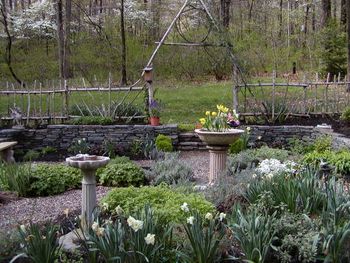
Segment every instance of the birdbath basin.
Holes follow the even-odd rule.
[[[210,159],[209,166],[209,182],[211,185],[226,168],[227,152],[230,144],[234,143],[244,132],[244,130],[238,129],[230,129],[225,131],[219,132],[214,132],[202,129],[196,129],[195,131],[200,139],[205,143],[206,143],[209,150]]]
[[[69,166],[80,169],[83,175],[82,186],[82,226],[85,232],[91,225],[92,221],[92,217],[93,211],[96,206],[96,170],[107,165],[110,159],[108,157],[92,155],[84,154],[79,154],[73,157],[66,158],[66,161]]]

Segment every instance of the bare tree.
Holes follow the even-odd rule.
[[[121,51],[121,60],[122,58],[121,65],[121,74],[122,76],[121,81],[121,85],[126,85],[127,83],[126,63],[126,40],[125,23],[124,14],[125,16],[124,4],[124,0],[121,0],[120,11],[120,18],[121,38],[121,46],[122,44]]]
[[[65,78],[64,61],[65,54],[64,50],[65,44],[64,37],[64,33],[63,14],[63,5],[62,0],[56,0],[55,5],[56,3],[56,13],[57,33],[58,48],[59,60],[59,75],[61,79]]]
[[[328,23],[331,17],[331,0],[322,0],[322,18],[321,23],[322,27],[325,27]]]
[[[348,1],[346,0],[341,0],[341,15],[340,20],[341,24],[345,26],[346,24],[347,16],[346,5]]]
[[[348,80],[349,82],[350,70],[350,19],[347,19],[347,39],[348,37],[347,46],[347,51],[348,55],[347,60],[347,70]],[[350,1],[348,0],[346,2],[346,8],[347,18],[350,18]],[[350,92],[350,84],[348,84],[347,91]]]
[[[72,72],[70,62],[70,50],[71,32],[71,28],[72,8],[72,4],[71,0],[66,0],[65,11],[65,30],[64,35],[65,33],[64,44],[64,77],[65,79],[73,77],[72,76]]]
[[[228,28],[230,23],[230,10],[231,0],[220,0],[221,8],[221,15],[222,23],[223,27]]]

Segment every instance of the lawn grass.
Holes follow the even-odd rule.
[[[190,124],[194,125],[202,117],[206,111],[216,111],[216,104],[223,104],[229,107],[233,106],[233,96],[232,89],[233,85],[231,81],[220,81],[222,82],[208,81],[203,83],[175,82],[154,82],[155,91],[155,98],[161,101],[164,106],[161,116],[161,123],[166,124],[175,123]],[[72,92],[69,101],[71,106],[75,104],[81,105],[86,104],[92,107],[103,104],[107,107],[109,99],[107,92]],[[286,87],[276,87],[276,103],[283,104],[287,103],[289,108],[293,110],[300,111],[303,107],[303,99],[304,93],[303,88],[289,87],[288,90],[287,102],[284,102]],[[272,87],[256,88],[252,88],[255,98],[254,100],[248,91],[246,95],[248,99],[246,105],[247,111],[254,112],[261,112],[261,101],[271,101]],[[25,113],[27,108],[27,96],[21,97],[17,95],[15,101],[13,96],[6,96],[4,95],[0,97],[0,116],[6,116],[14,101]],[[128,95],[124,102],[131,102],[144,110],[144,91],[140,92],[133,92]],[[51,97],[51,113],[55,108],[56,116],[63,110],[63,97],[57,94],[53,101]],[[34,106],[37,117],[39,110],[39,95],[31,96],[32,113]],[[112,101],[121,101],[126,93],[124,92],[114,92],[112,95]],[[314,91],[308,89],[306,95],[311,107],[315,97]],[[243,112],[244,107],[243,103],[245,94],[239,91],[239,102],[240,106],[239,111]],[[318,101],[321,102],[324,91],[324,87],[319,87],[318,92]],[[42,100],[43,109],[47,109],[47,96]],[[323,104],[319,103],[318,109],[307,108],[314,111],[321,110]],[[259,80],[255,79],[250,82],[255,83]],[[268,78],[260,81],[269,82]],[[333,98],[333,92],[330,92],[330,97]]]

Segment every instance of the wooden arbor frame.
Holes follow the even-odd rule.
[[[186,0],[163,35],[160,41],[156,43],[157,45],[150,57],[142,73],[142,77],[143,77],[147,84],[148,91],[149,97],[149,106],[153,99],[153,95],[152,78],[149,77],[152,72],[152,63],[158,52],[163,45],[181,46],[200,47],[206,47],[210,46],[227,48],[226,49],[232,64],[232,81],[234,82],[238,80],[239,75],[243,81],[241,70],[236,62],[235,56],[232,51],[232,46],[227,38],[224,32],[211,14],[207,6],[203,0]],[[166,40],[169,35],[182,14],[185,12],[187,7],[194,7],[190,4],[196,2],[201,5],[203,9],[206,14],[207,18],[215,30],[219,33],[222,38],[222,44],[213,44],[204,42],[196,43],[182,43],[166,42]],[[235,88],[233,91],[233,106],[236,111],[238,110],[238,95]]]

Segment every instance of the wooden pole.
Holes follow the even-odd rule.
[[[111,72],[109,72],[108,87],[109,91],[108,92],[108,114],[111,118],[112,117],[111,114],[112,111],[111,110],[112,99],[111,98],[111,87],[112,81]]]
[[[233,108],[236,112],[237,114],[238,112],[238,88],[239,90],[238,86],[234,86],[233,91]]]
[[[64,109],[65,115],[67,118],[68,120],[69,114],[69,88],[67,80],[65,78],[64,82],[65,90],[65,107]]]
[[[42,83],[39,84],[40,96],[40,107],[39,111],[41,123],[43,121],[42,116]]]
[[[276,72],[274,69],[272,79],[273,86],[271,87],[273,87],[272,94],[272,120],[274,120],[275,114],[275,103],[276,87],[275,83],[276,81]]]

